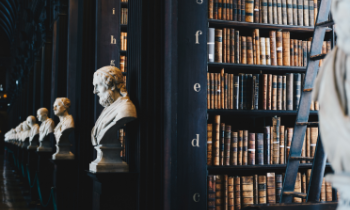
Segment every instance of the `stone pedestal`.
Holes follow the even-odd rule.
[[[95,173],[87,172],[88,176],[92,179],[93,185],[93,210],[112,210],[117,209],[130,210],[134,210],[138,208],[138,173]]]
[[[74,128],[68,128],[62,132],[60,136],[55,136],[56,138],[56,153],[52,155],[52,159],[55,160],[70,160],[74,159],[74,155],[70,150],[71,144],[69,140],[69,136],[74,130]]]
[[[53,176],[54,166],[51,162],[52,152],[36,152],[37,154],[37,173],[40,185],[41,193],[43,201],[48,201],[50,193],[51,193],[51,187],[53,187]],[[49,205],[50,207],[53,205]]]
[[[25,138],[25,139],[20,146],[22,148],[27,148],[29,145],[29,137]]]
[[[36,150],[39,145],[39,134],[36,134],[33,138],[29,140],[29,144],[27,148],[29,150]]]
[[[330,174],[326,175],[326,181],[330,182],[331,183],[333,188],[337,189],[340,195],[338,203],[337,210],[350,210],[350,173],[348,172],[343,172],[345,173],[340,173]]]
[[[27,165],[26,169],[27,169],[30,176],[30,184],[33,184],[36,177],[37,167],[37,161],[38,159],[37,154],[35,149],[28,149],[27,154],[28,152]],[[36,206],[39,200],[37,188],[35,185],[34,187],[30,188],[30,195],[31,199],[30,206]]]
[[[52,147],[50,139],[52,135],[53,137],[53,133],[51,133],[46,136],[40,141],[39,142],[39,147],[37,149],[38,152],[52,152]]]

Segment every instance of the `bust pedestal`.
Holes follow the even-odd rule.
[[[23,148],[27,149],[27,148],[29,145],[29,137],[26,137],[24,141],[22,143],[20,147]]]
[[[43,201],[48,201],[50,193],[51,193],[51,188],[53,185],[53,177],[54,165],[50,162],[53,153],[51,152],[36,152],[37,154],[37,175],[39,180],[41,193]],[[48,205],[51,206],[53,205]]]
[[[29,172],[31,184],[33,183],[35,179],[35,175],[37,170],[37,159],[38,161],[37,154],[35,148],[31,149],[30,150],[28,145],[27,154],[28,152],[27,159],[27,167],[24,169],[28,169],[28,174]],[[30,188],[30,197],[31,199],[30,206],[35,206],[38,202],[39,198],[38,196],[37,187],[34,187]],[[27,177],[27,172],[26,175]]]
[[[70,150],[71,144],[69,141],[69,136],[74,130],[74,128],[68,128],[68,129],[61,131],[63,132],[59,134],[55,134],[56,142],[56,153],[52,155],[52,159],[55,160],[70,160],[74,159],[74,155]]]
[[[51,136],[53,136],[53,133],[51,133],[46,136],[40,141],[39,142],[39,147],[37,149],[38,152],[53,152],[52,149],[51,141],[50,140]]]
[[[39,134],[36,134],[30,141],[29,139],[29,144],[27,148],[29,150],[36,150],[38,146]]]

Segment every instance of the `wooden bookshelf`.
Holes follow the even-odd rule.
[[[255,65],[243,64],[227,63],[223,63],[209,62],[208,65],[208,71],[212,73],[216,72],[220,72],[221,68],[225,68],[225,73],[238,72],[244,70],[254,71],[259,72],[261,71],[266,72],[273,72],[281,74],[282,72],[285,73],[305,73],[306,71],[306,67],[285,66],[281,66],[263,65]]]
[[[288,110],[239,110],[221,109],[209,109],[207,112],[208,114],[213,115],[221,115],[240,116],[259,117],[271,117],[276,115],[281,116],[293,116],[297,114],[297,110],[290,111]],[[318,111],[310,111],[310,116],[316,116],[318,115]]]
[[[121,50],[120,53],[120,55],[127,55],[127,51],[125,51]]]

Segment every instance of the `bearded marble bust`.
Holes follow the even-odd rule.
[[[107,172],[128,171],[128,165],[120,159],[119,155],[122,148],[119,140],[116,134],[117,134],[118,129],[126,123],[131,121],[137,118],[136,109],[134,105],[127,95],[122,73],[119,69],[113,66],[106,66],[97,70],[94,74],[93,80],[94,90],[94,94],[97,94],[99,98],[99,102],[104,108],[92,129],[91,136],[92,143],[97,151],[97,159],[90,164],[90,171],[97,172]]]
[[[54,121],[50,118],[48,116],[49,113],[47,109],[45,108],[41,108],[37,110],[37,117],[38,119],[41,123],[39,130],[39,142],[40,144],[37,150],[38,151],[48,151],[48,152],[52,151],[51,143],[49,137],[49,135],[53,133],[55,126],[55,125]]]

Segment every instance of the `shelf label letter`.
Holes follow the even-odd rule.
[[[115,15],[115,8],[113,8],[113,15]]]
[[[110,65],[113,66],[115,66],[115,60],[111,60],[111,61]]]
[[[202,35],[202,31],[201,30],[197,30],[195,34],[196,41],[195,44],[200,44],[199,41],[199,36]]]
[[[194,88],[194,89],[196,92],[200,92],[201,89],[201,85],[199,83],[195,83]]]
[[[113,36],[112,34],[111,36],[111,44],[116,44],[116,40]]]
[[[199,147],[199,134],[196,134],[196,138],[191,141],[192,146],[195,147]]]
[[[203,0],[196,0],[196,3],[200,5],[203,3]]]
[[[199,193],[195,193],[193,196],[194,203],[195,202],[199,202],[200,200],[200,194]]]

